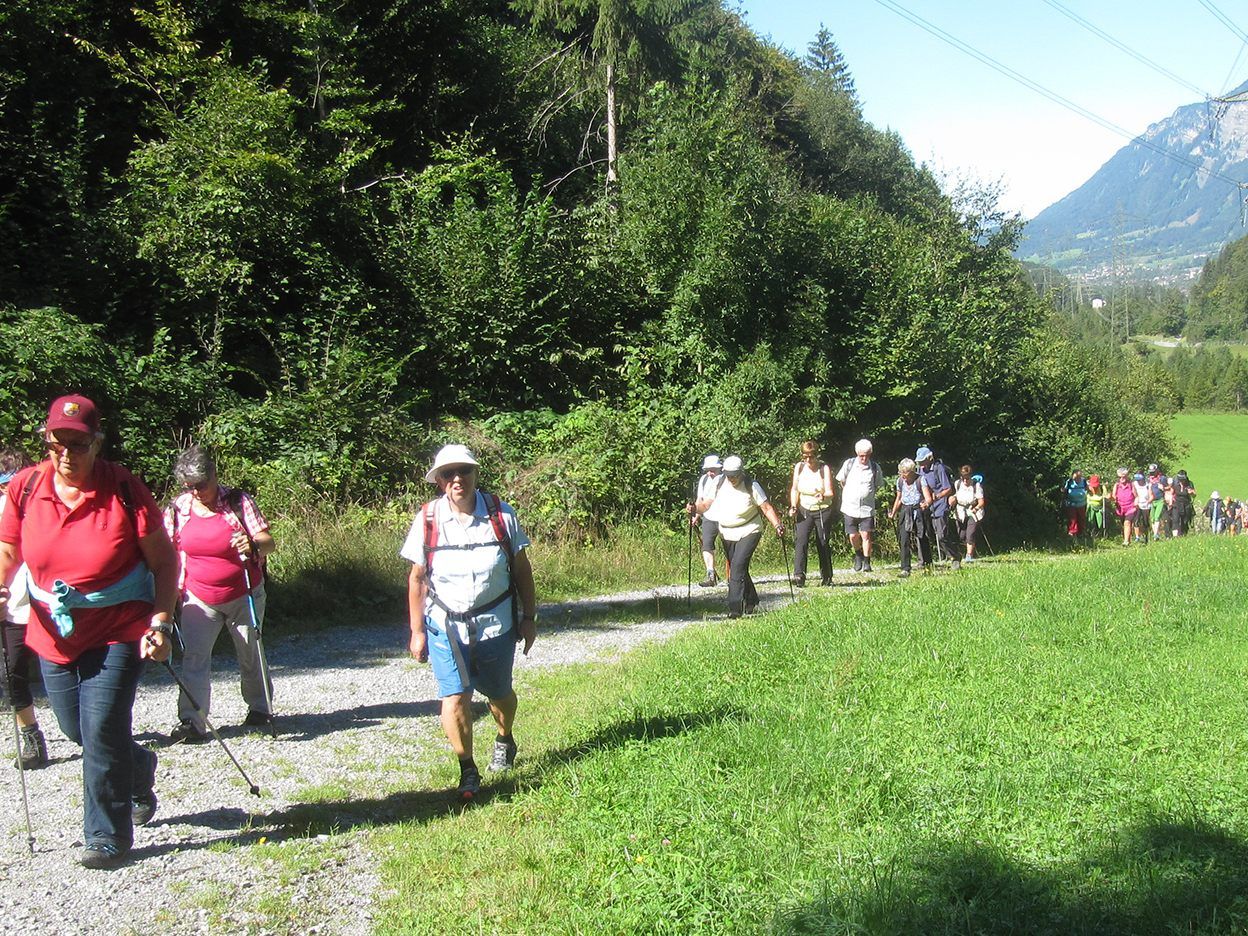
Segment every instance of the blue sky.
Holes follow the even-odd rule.
[[[916,158],[953,178],[1003,183],[1002,205],[1030,217],[1082,184],[1128,140],[1022,86],[923,30],[875,0],[820,2],[813,0],[743,0],[739,8],[755,32],[792,51],[803,53],[822,22],[833,35],[851,70],[868,121],[899,132]],[[1137,135],[1181,106],[1203,100],[1203,96],[1141,63],[1080,26],[1044,0],[892,0],[905,9],[1089,111]],[[1248,51],[1243,40],[1197,0],[1053,0],[1198,89],[1218,95],[1248,79]],[[1248,5],[1241,0],[1208,0],[1241,30],[1248,31]]]

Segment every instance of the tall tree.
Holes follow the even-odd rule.
[[[808,44],[808,51],[803,63],[811,70],[829,78],[835,88],[856,99],[856,89],[847,64],[830,31],[821,23],[815,39]]]

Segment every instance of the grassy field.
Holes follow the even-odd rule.
[[[1190,444],[1190,453],[1174,468],[1182,467],[1186,469],[1197,487],[1198,501],[1202,503],[1215,488],[1225,497],[1229,495],[1238,498],[1248,497],[1248,414],[1214,413],[1182,413],[1174,417],[1173,424],[1176,435]]]
[[[1100,933],[1243,932],[1248,926],[1248,758],[1244,758],[1248,646],[1239,587],[1248,541],[1197,537],[1156,548],[984,564],[971,571],[873,589],[844,589],[780,612],[736,622],[710,621],[616,664],[547,672],[523,687],[520,770],[471,811],[436,810],[377,831],[388,898],[376,917],[383,933],[615,933]],[[452,783],[450,762],[430,783]]]

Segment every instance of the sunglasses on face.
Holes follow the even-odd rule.
[[[65,443],[52,440],[45,440],[45,448],[50,452],[58,456],[68,453],[75,455],[83,455],[89,452],[94,442],[78,443]]]
[[[437,475],[440,480],[448,483],[458,476],[465,479],[471,478],[475,470],[474,466],[457,466],[441,470]]]
[[[210,488],[214,482],[212,478],[195,483],[189,482],[183,483],[184,490],[198,492],[203,491]]]

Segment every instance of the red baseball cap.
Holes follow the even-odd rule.
[[[92,400],[80,395],[68,395],[60,397],[53,401],[50,407],[45,427],[47,431],[62,429],[76,430],[93,435],[100,431],[100,420],[98,411]]]

